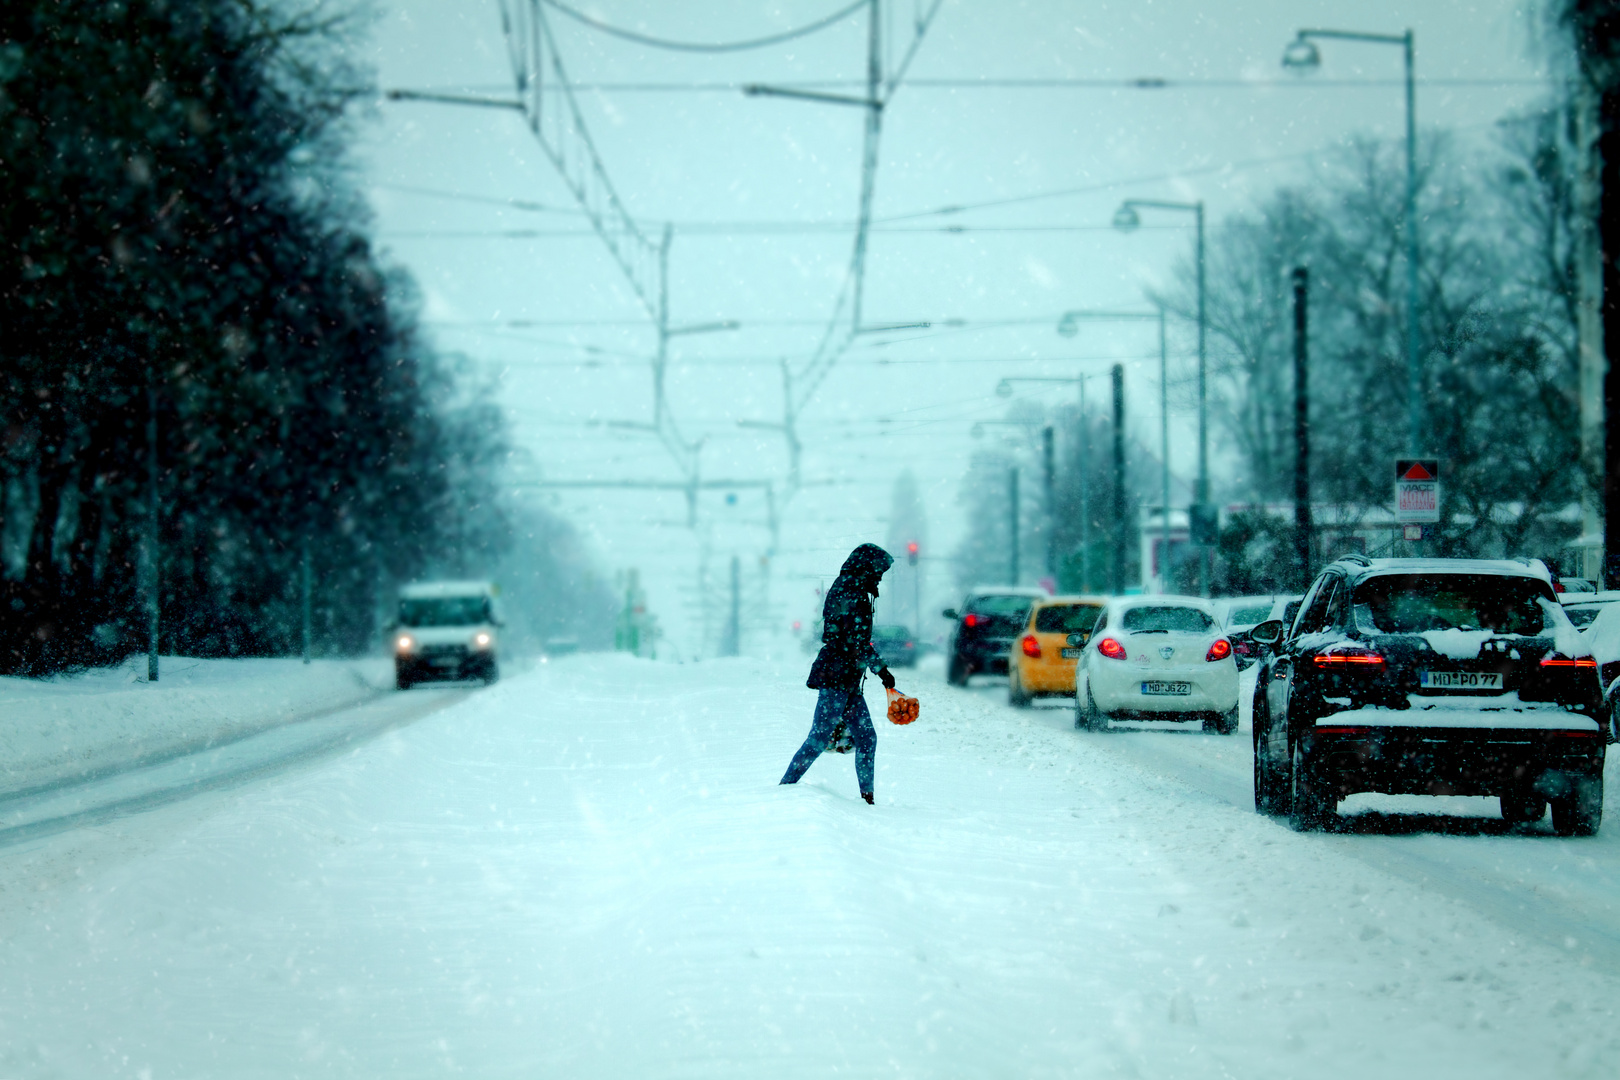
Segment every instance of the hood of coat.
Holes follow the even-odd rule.
[[[854,549],[844,562],[839,575],[850,580],[874,596],[878,596],[878,583],[882,576],[893,564],[893,558],[882,548],[874,544],[866,543]]]

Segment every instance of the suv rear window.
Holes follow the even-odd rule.
[[[1028,612],[1034,601],[1033,597],[1023,596],[1004,596],[989,595],[972,598],[967,610],[973,614],[1000,616],[1021,616]]]
[[[1035,630],[1039,632],[1060,633],[1085,633],[1092,629],[1100,609],[1100,605],[1050,605],[1038,609],[1035,614]]]
[[[1451,629],[1479,630],[1518,635],[1537,635],[1545,629],[1547,619],[1539,601],[1551,598],[1547,585],[1536,579],[1501,576],[1449,574],[1421,574],[1417,575],[1382,575],[1365,580],[1355,588],[1354,601],[1357,623],[1364,629],[1387,633],[1415,633]]]
[[[1158,607],[1144,606],[1130,608],[1123,615],[1122,628],[1127,631],[1166,631],[1196,633],[1206,632],[1214,628],[1213,620],[1202,611],[1191,607],[1169,606]]]

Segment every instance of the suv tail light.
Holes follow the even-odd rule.
[[[1385,660],[1381,655],[1373,650],[1356,647],[1338,647],[1317,655],[1313,659],[1318,668],[1346,670],[1350,667],[1371,667],[1385,665]]]
[[[1105,637],[1098,643],[1098,653],[1110,659],[1122,660],[1126,659],[1127,653],[1122,644],[1112,637]]]
[[[1590,655],[1576,657],[1572,658],[1560,653],[1550,653],[1540,661],[1540,667],[1596,668],[1597,664],[1594,657]]]
[[[1033,658],[1040,658],[1042,654],[1038,639],[1032,634],[1028,634],[1021,641],[1021,648],[1024,655]]]
[[[1233,650],[1230,642],[1224,638],[1219,638],[1212,644],[1206,654],[1206,662],[1214,662],[1222,660],[1230,656]]]
[[[963,624],[968,628],[974,628],[983,620],[982,617],[972,613],[969,613],[963,617]]]

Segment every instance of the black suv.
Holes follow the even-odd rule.
[[[1561,835],[1592,835],[1601,825],[1605,740],[1600,721],[1602,700],[1595,662],[1560,607],[1547,572],[1539,562],[1432,559],[1372,559],[1355,556],[1332,563],[1316,578],[1290,628],[1275,620],[1253,628],[1250,639],[1268,647],[1260,662],[1253,702],[1255,806],[1263,814],[1289,814],[1294,828],[1311,829],[1325,825],[1342,797],[1359,791],[1445,795],[1497,795],[1504,819],[1520,825],[1540,821],[1551,801],[1554,827]]]
[[[1043,590],[1006,587],[981,589],[969,594],[960,609],[946,609],[942,615],[955,623],[947,650],[947,679],[954,685],[965,685],[972,675],[981,673],[1006,675],[1008,671],[1008,653],[1014,639],[1022,632],[1034,602],[1047,596]]]

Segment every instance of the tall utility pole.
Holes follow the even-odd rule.
[[[1297,266],[1292,272],[1294,303],[1294,346],[1295,452],[1294,487],[1296,527],[1296,548],[1302,587],[1311,581],[1311,542],[1313,527],[1310,497],[1309,461],[1308,348],[1308,269]]]
[[[1056,577],[1056,529],[1057,511],[1055,491],[1055,435],[1053,426],[1049,425],[1044,428],[1042,433],[1044,498],[1046,525],[1046,548],[1045,569],[1048,576]]]
[[[1092,588],[1091,569],[1090,510],[1090,426],[1085,397],[1085,376],[1080,377],[1080,460],[1079,465],[1080,483],[1081,592],[1090,592]]]
[[[727,622],[721,652],[721,656],[734,657],[740,655],[740,561],[738,556],[733,555],[730,562],[729,585],[729,604]]]
[[[302,660],[305,665],[311,663],[312,641],[312,577],[311,558],[308,534],[306,531],[302,547],[301,558],[301,590]]]
[[[158,682],[159,672],[160,579],[159,520],[157,410],[157,395],[154,370],[149,363],[146,374],[148,415],[146,428],[148,476],[148,498],[146,532],[144,548],[147,630],[148,643],[147,654],[149,682]]]
[[[1009,514],[1009,584],[1014,586],[1018,584],[1020,567],[1019,552],[1020,537],[1019,532],[1019,471],[1016,465],[1009,468],[1008,479]]]
[[[1579,365],[1578,392],[1580,415],[1582,482],[1581,490],[1582,526],[1580,576],[1597,581],[1605,588],[1603,572],[1605,411],[1604,383],[1606,367],[1603,300],[1605,263],[1599,225],[1603,191],[1601,173],[1605,165],[1597,149],[1604,130],[1598,112],[1599,95],[1591,77],[1576,76],[1571,94],[1574,115],[1575,171],[1573,224],[1575,241],[1576,317]]]
[[[1583,308],[1590,304],[1597,326],[1582,334],[1581,394],[1583,448],[1595,512],[1588,517],[1593,542],[1602,542],[1599,589],[1620,589],[1620,365],[1605,353],[1620,343],[1620,239],[1620,35],[1617,30],[1613,0],[1565,0],[1560,6],[1571,24],[1578,64],[1577,122],[1584,120],[1584,132],[1578,129],[1588,173],[1582,218],[1591,230],[1588,279],[1582,290]],[[1589,410],[1588,401],[1602,402]]]
[[[1161,546],[1159,562],[1159,592],[1164,593],[1169,580],[1170,566],[1170,479],[1166,318],[1164,306],[1158,308],[1158,321],[1161,385]]]
[[[1113,480],[1112,484],[1113,536],[1111,566],[1111,590],[1114,595],[1122,595],[1125,589],[1126,513],[1124,436],[1124,365],[1114,364],[1111,373],[1113,404]]]

